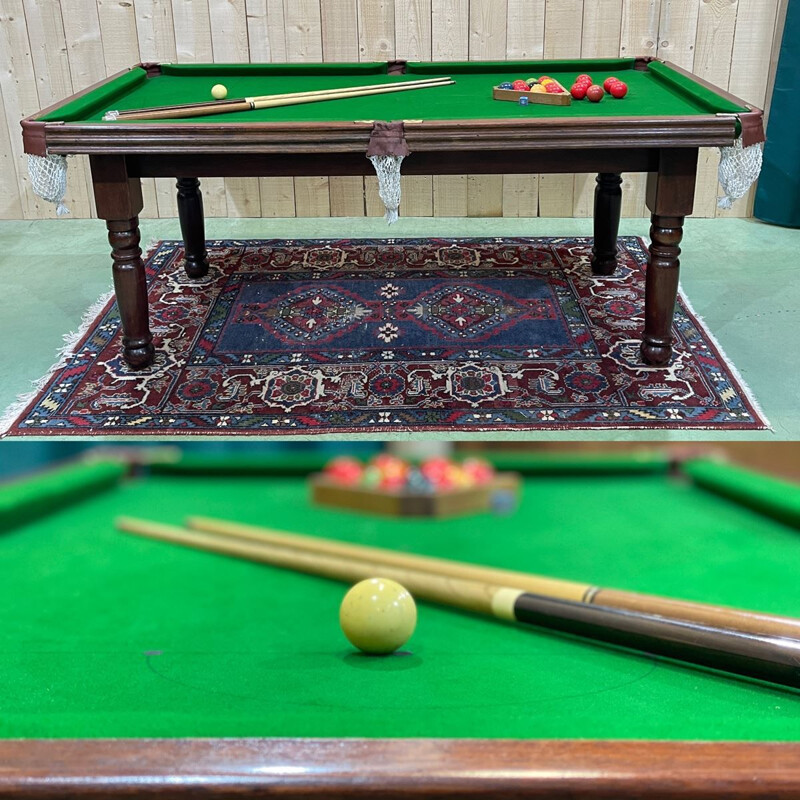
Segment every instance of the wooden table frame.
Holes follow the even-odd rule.
[[[610,275],[615,269],[621,202],[621,172],[647,172],[646,204],[651,213],[650,260],[646,275],[645,319],[641,352],[645,363],[664,366],[672,355],[671,329],[678,285],[680,247],[684,218],[692,212],[699,147],[732,145],[737,135],[737,116],[728,114],[686,116],[471,120],[425,120],[406,123],[406,136],[412,155],[403,162],[403,174],[598,173],[594,211],[593,274]],[[112,253],[114,284],[121,317],[125,360],[134,368],[148,367],[154,356],[138,218],[143,206],[140,178],[176,176],[179,218],[185,245],[187,275],[201,278],[208,268],[199,177],[367,175],[374,170],[365,156],[373,121],[310,123],[221,122],[133,123],[128,124],[41,122],[37,118],[62,106],[74,96],[22,121],[25,152],[36,154],[89,154],[98,216],[106,221]],[[760,116],[760,111],[672,64],[668,65],[751,111],[738,116]],[[390,73],[403,72],[404,61],[390,62]],[[652,58],[637,59],[636,69],[646,70]],[[152,76],[160,72],[159,64],[142,64]],[[116,75],[76,95],[85,94],[113,79]]]
[[[103,739],[97,740],[19,740],[0,742],[0,798],[106,798],[139,797],[217,799],[271,796],[298,798],[473,798],[604,798],[616,800],[639,798],[739,798],[743,800],[797,798],[800,794],[800,744],[746,743],[545,740],[351,739]]]

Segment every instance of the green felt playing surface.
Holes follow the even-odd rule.
[[[746,110],[658,62],[653,62],[647,71],[633,69],[634,59],[607,59],[591,61],[484,62],[409,62],[406,75],[388,76],[386,63],[275,65],[213,65],[195,64],[163,65],[162,74],[148,79],[144,70],[136,68],[110,83],[40,118],[46,120],[98,122],[106,111],[184,103],[211,101],[211,86],[222,82],[228,89],[228,99],[273,94],[398,82],[450,75],[457,83],[442,87],[196,118],[192,121],[234,122],[343,121],[370,119],[479,119],[620,116],[670,116],[741,112]],[[607,95],[600,103],[578,100],[567,106],[531,104],[524,108],[516,103],[492,100],[492,87],[506,81],[549,74],[568,89],[578,74],[589,72],[598,84],[614,74],[629,83],[629,94],[619,101]]]
[[[355,653],[338,629],[338,606],[347,587],[335,582],[117,533],[111,520],[122,513],[176,523],[189,513],[225,517],[278,528],[524,570],[609,586],[800,616],[800,583],[796,578],[800,532],[667,471],[666,461],[626,469],[622,460],[560,462],[559,474],[546,476],[541,458],[525,480],[520,510],[506,518],[483,515],[444,521],[387,519],[309,507],[305,479],[254,469],[249,476],[234,463],[207,469],[159,467],[160,472],[108,485],[108,475],[95,466],[91,475],[73,467],[66,474],[76,487],[84,477],[81,501],[67,507],[53,501],[39,520],[10,522],[0,533],[0,606],[4,611],[0,636],[0,737],[356,736],[541,737],[800,740],[800,693],[575,639],[513,626],[420,602],[418,627],[403,655],[375,659]],[[7,503],[53,485],[52,475],[0,489]],[[708,463],[701,470],[731,484],[729,468]],[[798,489],[774,481],[773,496],[797,495]]]

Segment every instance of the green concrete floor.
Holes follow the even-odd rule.
[[[597,431],[472,434],[471,439],[630,440],[800,439],[800,348],[798,344],[800,282],[796,279],[800,232],[742,219],[689,219],[684,237],[682,289],[748,384],[773,426],[774,431],[717,433],[708,431]],[[85,310],[111,288],[110,261],[103,222],[93,220],[56,219],[39,221],[0,221],[0,413],[50,368],[64,333],[76,329]],[[389,229],[381,218],[327,218],[323,219],[208,219],[206,229],[208,238],[400,237],[406,236],[591,235],[591,219],[497,219],[405,218]],[[180,238],[177,220],[142,220],[142,240]],[[356,435],[345,434],[334,437],[350,439],[469,438],[463,433]],[[628,218],[621,223],[621,235],[647,235],[649,221]]]

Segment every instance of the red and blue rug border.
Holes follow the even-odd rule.
[[[494,431],[647,430],[767,430],[769,424],[736,370],[681,291],[679,295],[673,324],[703,365],[725,372],[723,390],[736,398],[739,418],[722,418],[705,408],[682,409],[689,414],[680,420],[671,417],[668,410],[648,407],[646,416],[616,409],[584,415],[579,419],[555,418],[537,409],[469,409],[454,411],[437,420],[413,425],[392,422],[391,413],[375,410],[355,424],[348,416],[326,413],[323,420],[318,415],[269,413],[267,421],[257,414],[228,415],[224,423],[199,413],[188,426],[171,427],[172,415],[153,414],[145,424],[110,426],[107,420],[86,418],[62,420],[48,416],[46,425],[31,424],[42,402],[64,378],[79,375],[95,352],[110,342],[118,330],[119,320],[114,296],[95,305],[85,316],[83,325],[50,373],[37,383],[37,390],[5,413],[5,425],[0,422],[0,436],[100,436],[110,438],[208,436],[296,436],[326,434],[356,434],[380,437],[385,433],[421,433],[437,431],[456,433],[485,433]],[[327,239],[251,240],[225,239],[208,241],[208,248],[285,246],[414,245],[430,239],[399,238],[395,239]],[[454,244],[510,242],[516,244],[592,243],[585,237],[469,237],[438,240]],[[147,255],[148,275],[156,275],[173,257],[183,242],[167,240],[156,243]],[[620,244],[634,258],[642,274],[647,263],[647,247],[639,237],[620,237]]]

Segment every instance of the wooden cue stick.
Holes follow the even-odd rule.
[[[800,639],[800,619],[626,591],[603,588],[588,584],[502,569],[348,543],[193,515],[184,522],[191,529],[249,540],[287,546],[347,558],[376,560],[395,566],[427,571],[468,580],[474,580],[510,586],[535,594],[592,605],[599,605],[759,635],[783,636]]]
[[[120,119],[129,114],[144,112],[162,111],[178,109],[188,109],[207,105],[222,106],[237,103],[248,102],[271,98],[275,99],[296,96],[316,95],[324,93],[333,94],[347,92],[355,88],[366,89],[380,88],[389,85],[401,85],[401,83],[393,84],[382,83],[355,87],[344,87],[329,89],[321,89],[298,92],[216,100],[212,101],[202,101],[193,103],[177,104],[126,110],[115,112]],[[442,83],[440,82],[453,80],[445,76],[411,81],[403,81],[402,85],[406,87],[414,87]]]
[[[353,560],[276,545],[244,541],[126,517],[116,519],[116,528],[129,533],[226,555],[243,558],[350,583],[379,575],[400,582],[417,598],[498,618],[560,631],[649,653],[794,687],[800,687],[800,642],[786,638],[761,636],[672,620],[637,612],[551,598],[501,585],[457,578],[369,561]]]
[[[449,79],[410,87],[405,83],[382,85],[381,88],[368,90],[357,88],[338,93],[325,92],[312,96],[302,93],[298,93],[305,96],[289,95],[276,99],[265,96],[261,99],[246,99],[218,105],[212,102],[186,109],[178,107],[162,111],[135,111],[122,116],[118,114],[113,119],[136,120],[183,118],[228,113],[317,102],[405,91],[439,87],[454,84],[454,80]],[[112,119],[108,113],[104,118]]]

